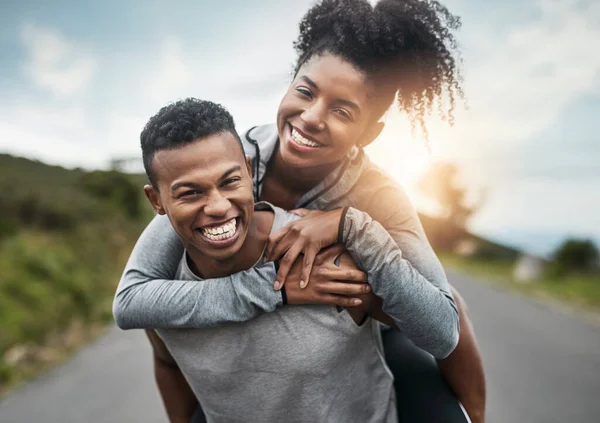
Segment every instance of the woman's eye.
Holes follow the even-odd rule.
[[[309,98],[313,96],[312,95],[311,91],[305,88],[301,87],[297,87],[296,90],[296,91],[304,96],[309,97]]]
[[[346,119],[351,120],[352,120],[352,116],[346,111],[342,109],[336,109],[335,112]]]

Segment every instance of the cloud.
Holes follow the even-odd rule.
[[[148,83],[146,88],[151,98],[155,101],[161,103],[172,100],[176,97],[182,97],[186,95],[187,89],[192,82],[192,64],[187,62],[184,53],[181,40],[175,36],[167,36],[161,43],[156,70],[150,73]]]
[[[97,68],[97,60],[92,54],[76,43],[68,39],[56,30],[38,27],[31,24],[25,24],[21,31],[21,39],[26,49],[27,58],[22,68],[38,87],[49,90],[59,96],[69,96],[83,92],[89,85]]]
[[[600,55],[593,53],[600,50],[600,7],[594,2],[582,2],[574,0],[539,0],[533,3],[536,13],[529,20],[511,28],[498,28],[493,25],[483,26],[471,21],[472,29],[469,33],[469,22],[464,23],[467,36],[465,40],[466,90],[471,110],[459,112],[456,127],[450,130],[435,122],[433,130],[434,136],[442,140],[440,148],[447,146],[455,153],[464,157],[469,150],[477,155],[499,150],[511,150],[525,140],[551,125],[564,109],[582,96],[598,90],[598,76],[600,72]]]

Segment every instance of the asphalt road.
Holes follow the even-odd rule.
[[[487,423],[590,423],[600,421],[600,326],[590,324],[577,317],[559,312],[516,295],[497,290],[490,286],[474,282],[463,276],[451,274],[450,279],[467,300],[483,354],[488,378],[488,408]],[[0,423],[62,423],[79,422],[102,423],[137,422],[152,423],[167,422],[153,379],[150,351],[142,331],[124,332],[112,327],[106,334],[84,349],[70,361],[37,379],[0,402]]]

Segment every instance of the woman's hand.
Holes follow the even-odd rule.
[[[304,255],[302,266],[302,274],[300,282],[300,288],[304,288],[308,283],[316,256],[320,250],[337,242],[340,221],[342,217],[343,209],[338,209],[330,211],[320,211],[316,210],[310,211],[300,209],[293,212],[299,215],[305,214],[301,219],[293,222],[271,235],[267,243],[265,256],[268,261],[274,261],[281,258],[279,268],[274,286],[276,290],[280,289],[284,284],[292,266],[300,254]]]
[[[339,266],[335,264],[336,258],[344,252],[344,246],[339,244],[322,250],[316,257],[310,283],[307,288],[300,288],[300,280],[302,272],[302,260],[297,260],[292,266],[288,276],[288,281],[285,286],[285,292],[288,304],[313,304],[329,305],[345,307],[369,306],[369,299],[370,287],[367,283],[367,275],[357,267],[352,259],[340,260]]]

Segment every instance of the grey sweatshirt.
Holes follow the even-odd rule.
[[[288,306],[264,313],[249,321],[216,327],[163,329],[156,330],[170,351],[202,406],[203,412],[208,423],[259,422],[313,423],[318,422],[369,423],[397,423],[397,415],[393,377],[385,362],[379,326],[370,318],[360,325],[356,324],[347,310],[338,311],[337,307],[320,305]],[[271,234],[298,217],[261,201],[254,210],[270,210],[275,214]],[[185,252],[176,275],[180,279],[203,281],[190,269]]]
[[[415,344],[440,359],[450,354],[458,342],[458,312],[443,269],[428,242],[415,210],[405,193],[392,179],[371,163],[362,151],[354,150],[342,164],[321,183],[303,196],[296,206],[324,210],[348,206],[358,209],[348,211],[344,217],[343,240],[356,263],[367,272],[374,293],[382,299],[382,308],[409,337]],[[264,312],[271,312],[283,304],[281,293],[271,288],[277,272],[271,262],[227,277],[200,281],[173,280],[184,249],[166,217],[156,216],[145,230],[135,246],[118,287],[113,306],[114,319],[121,328],[199,328],[249,320]],[[243,138],[245,151],[252,159],[256,200],[260,198],[261,183],[269,160],[276,148],[278,141],[275,125],[252,128]]]

